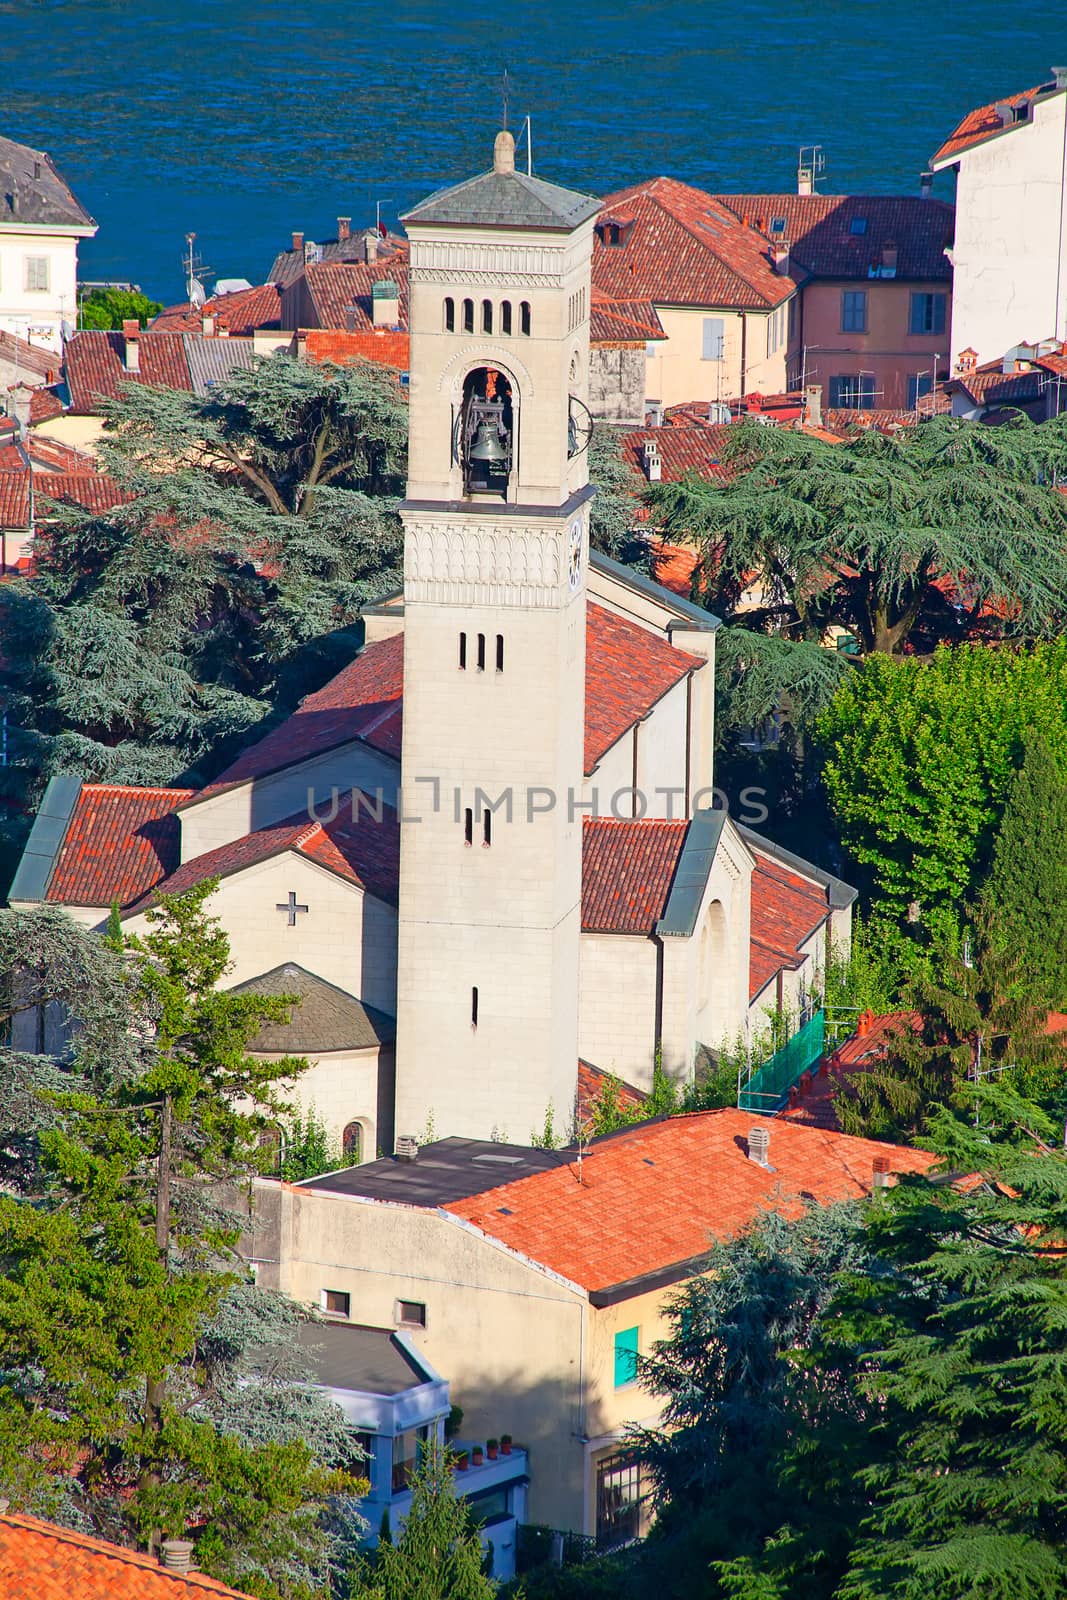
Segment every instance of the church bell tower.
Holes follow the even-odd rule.
[[[396,1126],[399,1134],[459,1135],[526,1142],[551,1110],[558,1131],[571,1125],[577,1069],[581,862],[581,790],[583,773],[588,482],[588,323],[592,237],[599,201],[515,171],[514,139],[506,132],[497,135],[492,171],[433,195],[403,218],[410,240],[410,455],[405,504],[403,794],[399,904]]]

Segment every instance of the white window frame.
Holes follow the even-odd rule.
[[[25,292],[30,293],[50,293],[51,281],[51,261],[48,255],[31,255],[27,254],[24,258],[25,270]],[[32,281],[30,279],[40,277],[39,269],[43,266],[44,283]]]

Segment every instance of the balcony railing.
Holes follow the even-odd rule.
[[[746,1077],[739,1072],[738,1109],[761,1114],[774,1114],[786,1103],[790,1088],[797,1083],[803,1073],[813,1067],[823,1055],[826,1041],[826,1014],[820,1007],[785,1044]]]

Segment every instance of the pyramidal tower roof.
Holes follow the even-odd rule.
[[[602,203],[598,198],[567,189],[515,170],[515,137],[504,130],[496,136],[493,169],[471,179],[435,192],[400,219],[406,225],[489,226],[569,232],[599,212]]]

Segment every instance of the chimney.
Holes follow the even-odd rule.
[[[382,279],[374,283],[371,290],[372,304],[372,322],[375,327],[395,328],[399,322],[399,288],[392,279]]]
[[[139,372],[139,347],[140,325],[138,319],[123,319],[122,326],[122,333],[124,344],[123,364],[126,372]]]
[[[931,199],[934,175],[931,171],[927,170],[920,173],[919,186],[920,199]]]
[[[875,1194],[882,1194],[890,1187],[890,1158],[886,1156],[879,1156],[874,1159],[873,1166],[872,1188]]]
[[[295,230],[292,234],[292,250],[295,252],[302,252],[304,247],[304,232]]]
[[[790,271],[790,246],[782,244],[772,248],[772,262],[775,272],[783,276],[788,276]]]
[[[896,277],[898,258],[898,248],[894,240],[890,239],[883,245],[881,253],[881,276],[886,277]]]
[[[660,482],[662,475],[662,463],[658,443],[654,440],[645,440],[642,448],[644,469],[649,482]]]
[[[1000,123],[1001,127],[1011,126],[1014,119],[1011,104],[1005,101],[994,103],[994,111]]]
[[[769,1167],[769,1147],[770,1131],[767,1125],[758,1125],[750,1128],[747,1141],[748,1158],[754,1162],[766,1168]]]
[[[205,311],[202,316],[201,323],[201,329],[203,336],[209,337],[215,334],[215,319],[214,314]]]
[[[664,419],[664,410],[663,403],[658,400],[647,400],[646,405],[646,421],[648,426],[655,427],[663,427]]]
[[[374,263],[378,258],[379,235],[375,229],[367,229],[363,235],[363,251],[365,262]]]
[[[162,1541],[161,1554],[162,1567],[172,1572],[189,1572],[194,1571],[191,1560],[194,1543],[190,1540],[172,1538]]]
[[[419,1146],[417,1137],[410,1135],[397,1135],[395,1142],[395,1154],[400,1161],[413,1162],[417,1160]]]
[[[805,387],[804,394],[805,399],[804,418],[807,424],[814,427],[822,427],[822,405],[823,387],[819,384],[810,384]]]
[[[1067,89],[1067,67],[1061,66],[1055,66],[1051,69],[1053,74],[1056,90],[1062,90]]]
[[[339,242],[348,240],[350,236],[350,231],[351,217],[337,217],[337,236]]]

